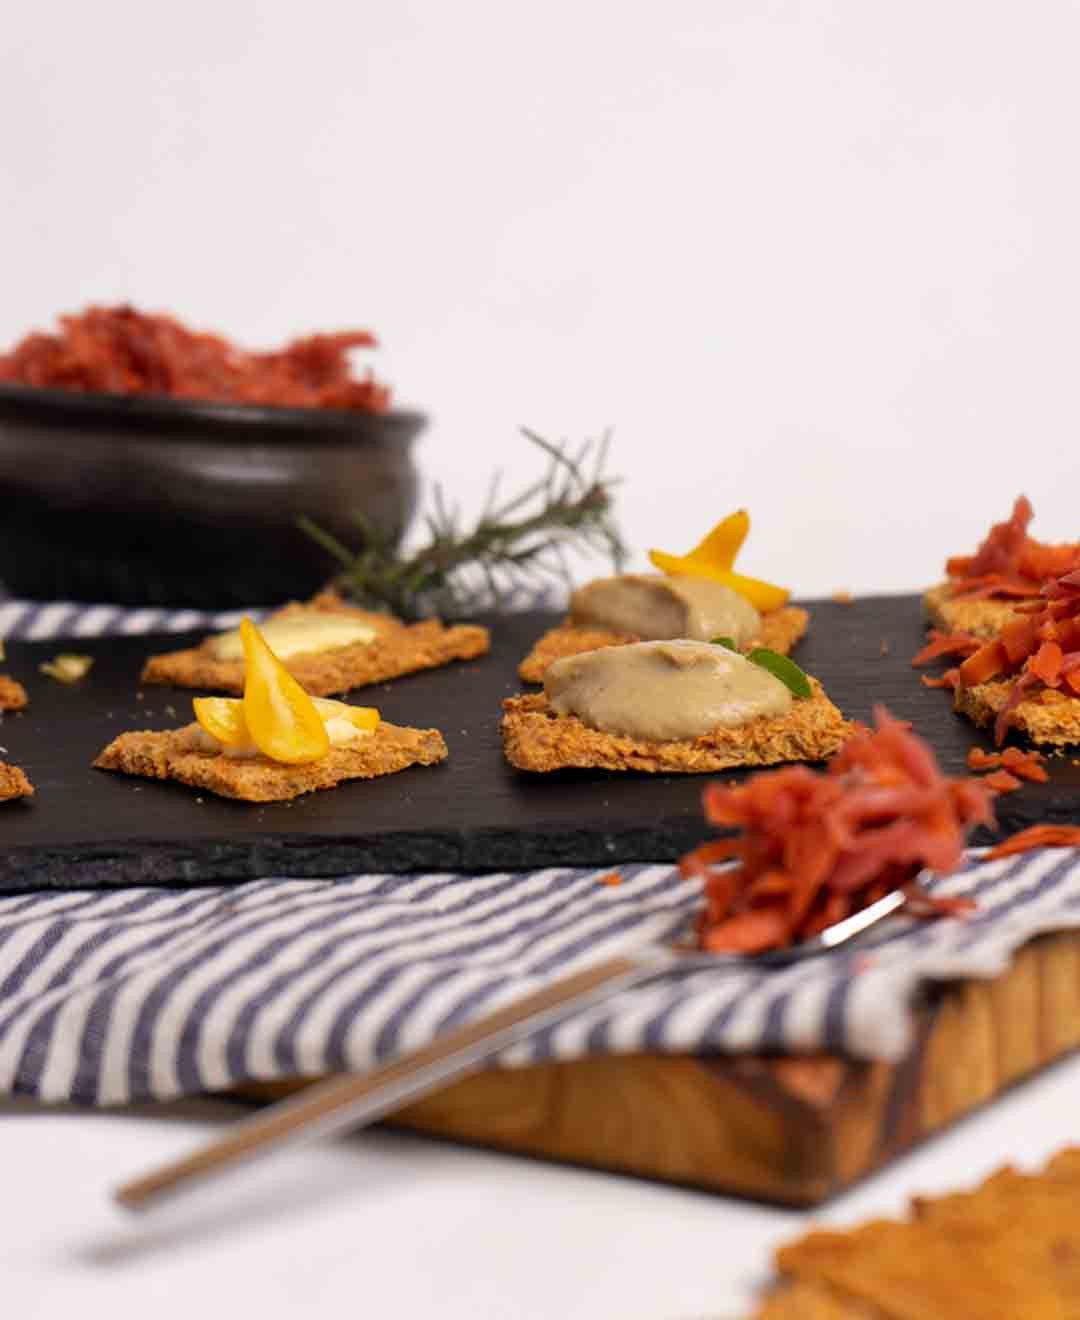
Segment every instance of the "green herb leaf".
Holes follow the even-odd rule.
[[[725,648],[732,651],[737,651],[737,647],[733,638],[726,636],[719,636],[711,639],[711,643]]]
[[[796,698],[809,698],[813,693],[806,674],[789,658],[767,648],[755,648],[749,654],[747,658],[753,663],[767,670],[787,686]]]

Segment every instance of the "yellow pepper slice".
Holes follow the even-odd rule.
[[[220,697],[193,698],[193,706],[196,719],[204,731],[223,745],[236,746],[248,742],[250,737],[243,711],[243,703],[235,698]]]
[[[752,578],[733,572],[734,561],[749,531],[750,519],[746,510],[739,510],[719,522],[697,546],[684,556],[675,556],[662,551],[650,550],[649,557],[654,566],[666,574],[703,577],[720,582],[737,592],[763,613],[778,609],[786,603],[790,595],[789,591],[762,580]]]
[[[241,620],[240,630],[245,656],[245,685],[243,699],[243,713],[249,734],[259,751],[274,761],[289,764],[302,764],[320,759],[329,752],[330,742],[323,719],[310,697],[274,654],[250,619]]]
[[[245,719],[243,702],[235,698],[225,697],[193,698],[194,713],[201,728],[218,742],[228,747],[238,747],[253,741]],[[312,702],[324,723],[334,719],[343,719],[362,732],[373,733],[378,729],[381,718],[377,708],[351,706],[343,702],[320,698],[312,698]]]
[[[321,698],[313,698],[313,703],[320,715],[325,721],[334,718],[343,718],[364,732],[376,732],[380,723],[380,714],[377,708],[357,707],[339,701]]]

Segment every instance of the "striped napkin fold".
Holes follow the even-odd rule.
[[[0,639],[34,641],[64,637],[71,638],[119,635],[139,635],[157,632],[181,632],[206,628],[207,632],[237,627],[244,614],[259,620],[267,613],[266,609],[211,611],[191,609],[135,608],[112,605],[63,602],[39,602],[11,599],[0,602]]]
[[[487,875],[357,875],[325,880],[274,879],[188,890],[138,889],[0,896],[0,1092],[90,1104],[109,1104],[217,1090],[247,1081],[370,1068],[591,962],[678,936],[692,922],[700,892],[669,864],[621,867],[621,884],[601,883],[608,873],[574,868]],[[925,982],[998,975],[1017,948],[1038,934],[1080,925],[1080,862],[1073,850],[1046,850],[990,863],[976,853],[935,892],[972,895],[979,905],[973,916],[924,922],[894,916],[851,948],[785,969],[730,968],[665,973],[506,1052],[497,1062],[506,1066],[613,1053],[686,1053],[826,1050],[863,1058],[896,1060],[910,1042],[912,1002]],[[39,639],[233,626],[240,612],[222,614],[10,601],[0,604],[0,636]]]
[[[160,632],[174,633],[204,629],[210,631],[235,628],[245,615],[259,620],[270,612],[269,607],[215,611],[150,607],[134,608],[115,605],[66,602],[40,602],[16,599],[0,600],[0,639],[36,641],[60,637],[76,638],[115,635],[137,635]],[[566,592],[556,584],[537,588],[529,587],[510,590],[498,599],[497,608],[502,612],[536,609],[559,610],[566,606]],[[496,608],[492,600],[487,606],[478,606],[477,611]]]
[[[345,1070],[364,1071],[597,959],[672,938],[685,928],[699,904],[699,889],[667,864],[622,867],[622,884],[604,884],[602,871],[561,869],[486,875],[365,875],[323,881],[276,879],[187,891],[151,889],[0,898],[0,1092],[104,1105],[221,1089],[246,1081]],[[974,916],[920,922],[897,916],[874,930],[856,948],[777,970],[726,967],[662,975],[531,1039],[498,1060],[505,1065],[615,1053],[684,1053],[829,1050],[857,1057],[896,1060],[910,1041],[912,1001],[924,982],[999,974],[1015,949],[1038,933],[1080,925],[1080,866],[1073,851],[1047,850],[990,863],[972,857],[964,869],[940,883],[940,893],[974,895],[979,906]]]

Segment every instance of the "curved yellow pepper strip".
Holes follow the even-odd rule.
[[[248,729],[242,701],[231,697],[193,698],[193,707],[197,721],[204,731],[226,747],[240,747],[253,741]],[[364,733],[374,733],[381,723],[378,709],[370,707],[357,707],[338,701],[312,697],[313,704],[324,723],[331,719],[343,719]]]
[[[311,698],[275,655],[250,619],[244,618],[239,627],[245,655],[245,685],[243,699],[243,717],[252,740],[260,752],[272,760],[287,764],[302,764],[318,760],[330,750],[330,740],[323,720]]]
[[[248,742],[250,738],[243,712],[242,702],[234,698],[222,697],[193,698],[193,707],[197,722],[206,733],[225,746],[238,746]]]
[[[333,718],[342,718],[361,731],[367,733],[374,733],[382,722],[379,710],[373,707],[358,707],[334,700],[319,698],[312,698],[313,704],[324,721]]]
[[[654,566],[666,574],[703,577],[722,583],[737,592],[763,613],[779,609],[787,602],[791,592],[764,581],[744,576],[733,571],[734,561],[749,531],[750,519],[746,510],[739,510],[718,523],[696,547],[683,557],[656,550],[649,551],[649,557]]]

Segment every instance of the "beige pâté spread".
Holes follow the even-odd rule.
[[[547,702],[558,715],[573,714],[591,727],[614,734],[656,741],[691,740],[720,726],[733,727],[787,713],[794,699],[788,687],[771,673],[725,647],[693,640],[645,641],[618,647],[607,647],[558,660],[549,665],[544,679]]]
[[[297,655],[334,649],[375,640],[376,632],[369,624],[343,614],[306,610],[267,619],[261,626],[261,633],[278,657],[284,659]],[[219,661],[243,659],[244,651],[239,630],[220,634],[213,642],[213,653]]]
[[[718,636],[730,637],[739,648],[758,636],[761,618],[753,605],[730,587],[705,577],[653,574],[628,574],[595,580],[574,591],[570,604],[572,622],[577,625],[604,628],[650,640],[681,638],[709,641]]]

